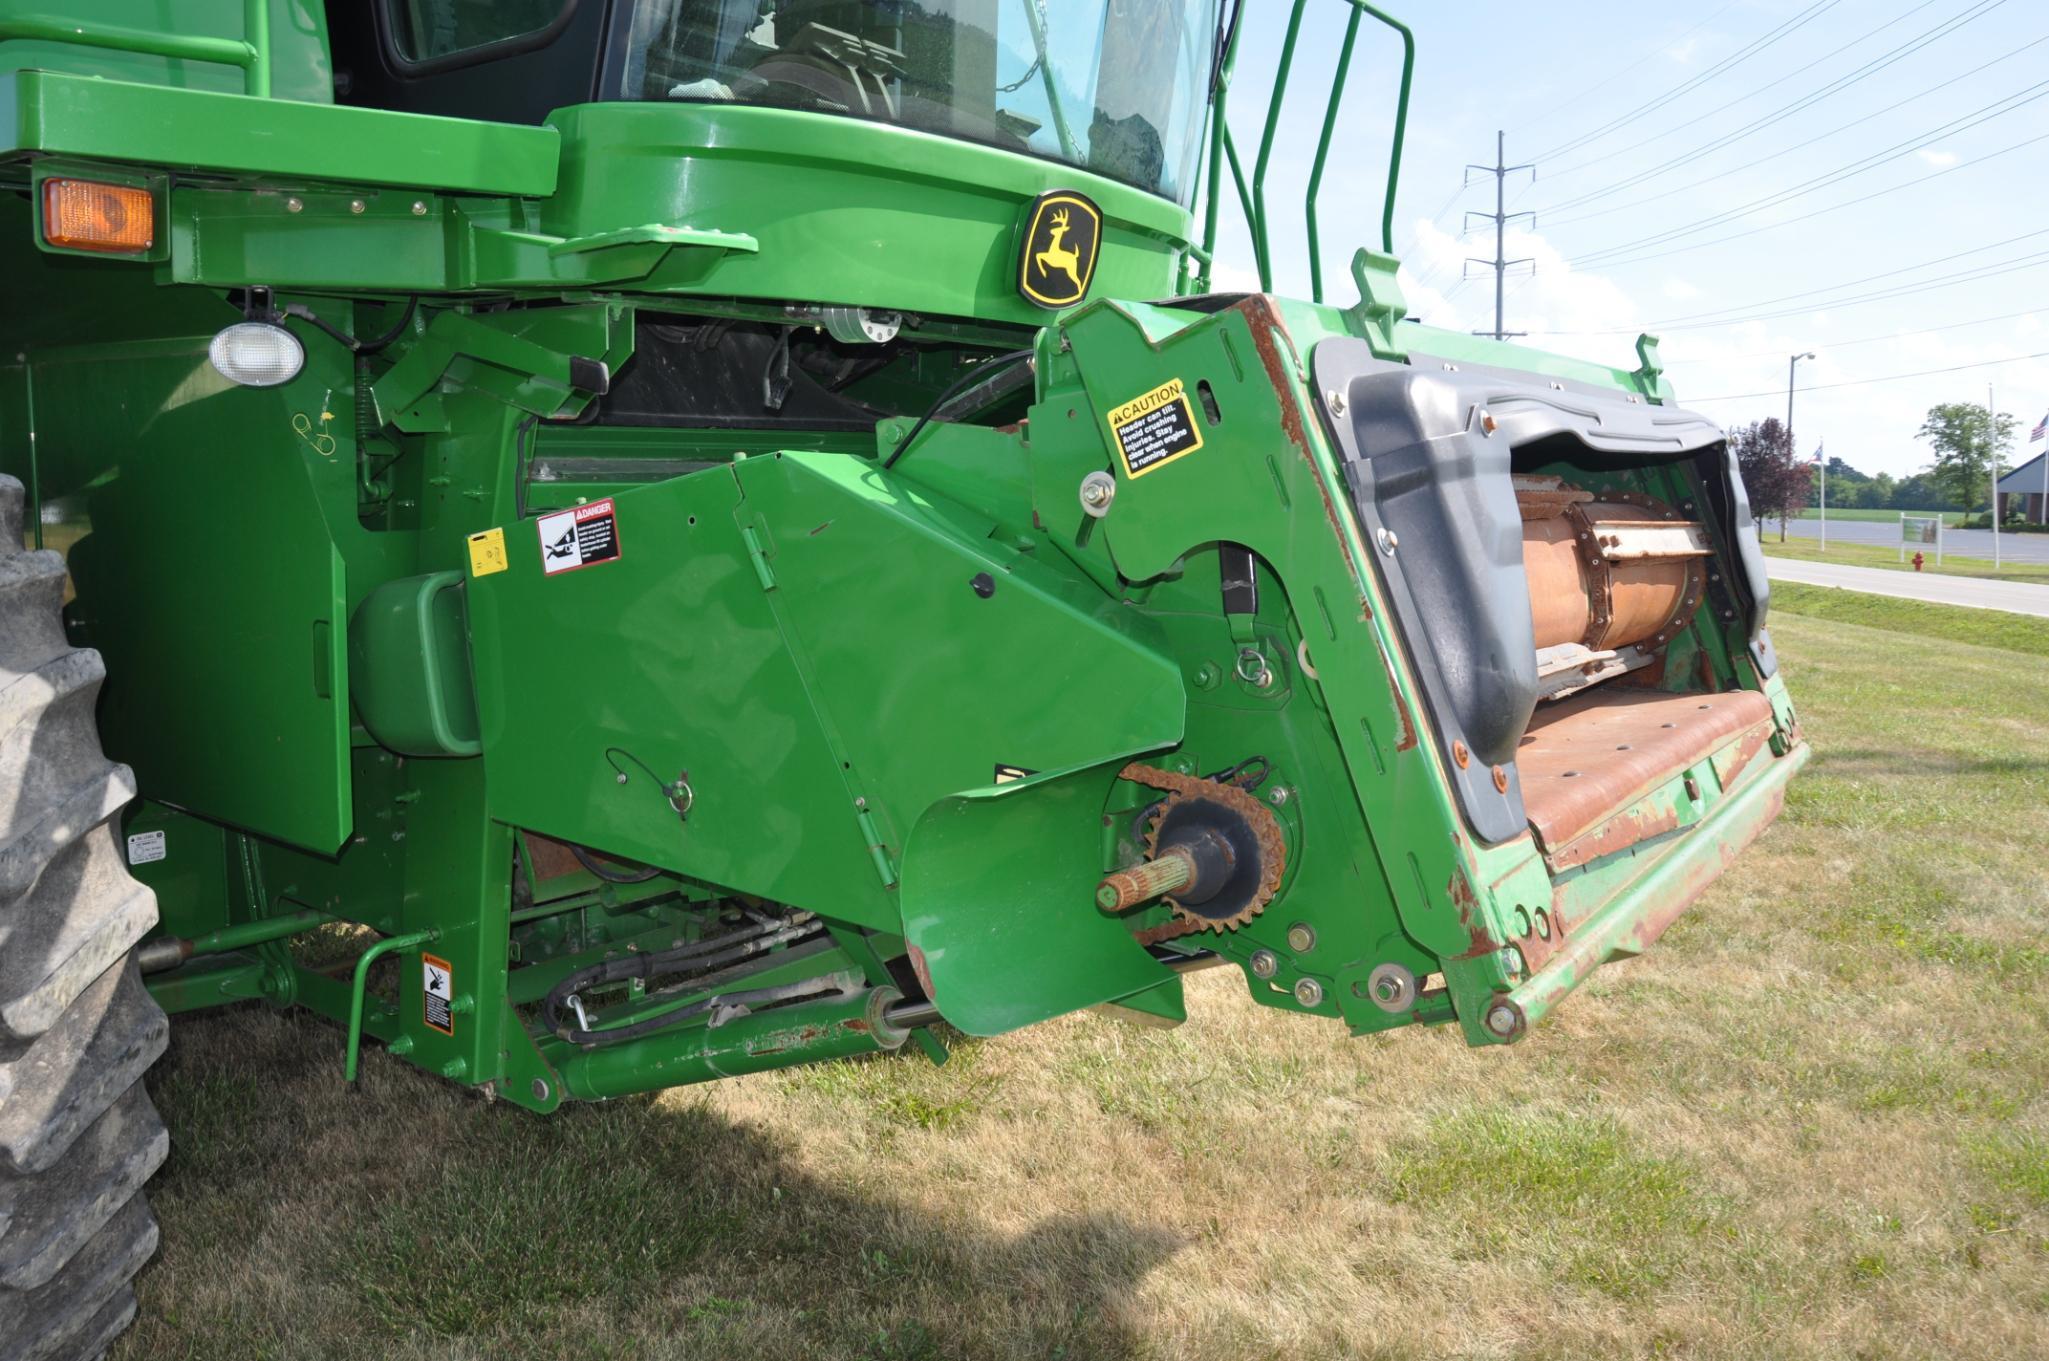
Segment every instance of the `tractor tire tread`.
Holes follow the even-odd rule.
[[[18,480],[0,475],[0,1361],[63,1361],[100,1356],[136,1314],[131,1280],[155,1251],[159,1236],[142,1188],[167,1155],[168,1139],[141,1078],[167,1044],[168,1023],[138,974],[130,951],[158,920],[154,895],[131,876],[117,835],[116,814],[135,796],[134,774],[102,753],[94,714],[105,671],[99,653],[70,645],[61,620],[67,565],[57,552],[20,550],[26,496]]]

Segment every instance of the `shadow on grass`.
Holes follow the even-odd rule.
[[[976,1204],[911,1204],[891,1196],[885,1153],[848,1130],[844,1152],[798,1166],[794,1149],[689,1094],[570,1107],[549,1118],[481,1100],[373,1053],[359,1093],[343,1088],[339,1036],[320,1019],[253,1007],[181,1019],[150,1084],[172,1132],[173,1157],[151,1188],[165,1237],[158,1261],[140,1279],[141,1320],[116,1357],[402,1356],[452,1342],[437,1354],[502,1356],[1117,1357],[1146,1350],[1123,1316],[1122,1298],[1180,1245],[1165,1232],[1082,1207],[1044,1206],[1037,1222],[1015,1235],[990,1228]]]

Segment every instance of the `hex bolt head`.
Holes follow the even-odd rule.
[[[415,200],[411,205],[410,209],[413,215],[418,216],[425,216],[428,210],[426,203],[420,200]]]
[[[1506,1038],[1514,1034],[1519,1020],[1518,1012],[1514,1007],[1504,1004],[1491,1007],[1486,1016],[1486,1028],[1498,1037]]]
[[[1084,512],[1092,518],[1101,518],[1108,515],[1117,493],[1117,484],[1115,478],[1107,472],[1099,470],[1088,473],[1082,480],[1078,489],[1078,496]]]
[[[303,201],[296,196],[286,197],[285,206],[288,213],[300,213],[304,207]]]
[[[1299,1005],[1308,1009],[1314,1009],[1322,1004],[1324,997],[1324,989],[1318,980],[1311,978],[1303,978],[1298,981],[1293,990],[1294,996]]]
[[[1250,967],[1253,974],[1263,980],[1270,980],[1277,974],[1279,967],[1279,958],[1272,950],[1260,949],[1251,956]]]
[[[1343,415],[1346,409],[1346,401],[1344,393],[1338,389],[1331,389],[1326,392],[1326,402],[1332,416],[1337,417]]]
[[[1379,548],[1385,555],[1392,556],[1396,552],[1398,545],[1398,538],[1393,530],[1387,528],[1383,528],[1378,531],[1377,540]]]
[[[1287,805],[1293,799],[1293,790],[1287,785],[1277,785],[1269,795],[1269,799],[1272,804],[1278,807]]]
[[[1289,927],[1287,934],[1287,942],[1291,950],[1297,953],[1306,953],[1314,949],[1317,937],[1313,928],[1305,923],[1295,923]]]
[[[1394,962],[1387,962],[1375,967],[1367,978],[1367,994],[1376,1006],[1389,1013],[1401,1013],[1409,1010],[1417,999],[1419,988],[1415,973],[1405,966]]]
[[[349,205],[349,209],[352,214],[360,215],[366,211],[366,204],[364,200],[360,199],[352,199]]]

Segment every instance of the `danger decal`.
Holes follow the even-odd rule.
[[[453,989],[451,964],[435,956],[423,953],[421,957],[423,969],[423,1022],[429,1028],[452,1037],[454,1033],[452,1007]]]
[[[543,572],[552,575],[619,559],[621,555],[616,513],[612,499],[608,498],[590,504],[543,516],[537,521]]]
[[[1128,478],[1137,478],[1202,448],[1203,440],[1182,380],[1175,379],[1112,409],[1107,418]]]

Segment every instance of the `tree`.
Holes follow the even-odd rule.
[[[1785,541],[1788,521],[1795,512],[1805,507],[1814,490],[1813,467],[1795,456],[1789,431],[1779,419],[1771,417],[1731,432],[1729,438],[1736,453],[1740,473],[1754,515],[1761,521],[1776,516],[1780,523],[1780,539]]]
[[[1951,401],[1930,408],[1916,438],[1927,440],[1935,451],[1935,459],[1924,475],[1942,489],[1949,501],[1971,510],[1990,495],[1991,463],[1995,450],[2001,455],[2002,467],[2006,466],[2005,454],[2011,449],[2016,419],[2004,412],[1995,416],[1983,405]]]

